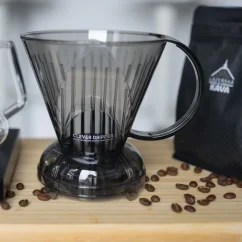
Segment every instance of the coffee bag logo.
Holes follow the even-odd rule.
[[[221,67],[213,73],[211,75],[209,79],[209,83],[210,85],[209,90],[213,92],[217,92],[222,93],[229,94],[231,89],[234,85],[234,81],[235,79],[228,66],[228,61],[227,59],[222,67]]]

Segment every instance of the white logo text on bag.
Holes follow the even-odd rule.
[[[228,94],[230,93],[230,89],[234,86],[234,81],[235,79],[233,75],[228,67],[228,61],[227,59],[222,67],[221,67],[213,73],[211,75],[209,79],[209,83],[210,85],[209,90],[213,92],[216,92]]]

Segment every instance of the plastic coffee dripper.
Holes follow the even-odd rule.
[[[192,53],[185,45],[170,37],[157,34],[100,30],[81,30],[79,31],[54,31],[34,32],[21,35],[52,122],[58,139],[45,150],[41,157],[38,167],[38,177],[43,184],[66,195],[84,198],[98,198],[124,194],[130,199],[134,199],[145,180],[145,168],[140,154],[136,148],[127,141],[128,137],[145,140],[156,140],[170,137],[183,128],[192,118],[198,109],[202,95],[202,73],[199,63]],[[172,126],[158,132],[143,132],[131,129],[136,115],[167,42],[173,43],[179,48],[185,52],[192,64],[195,72],[196,88],[194,99],[187,113]]]

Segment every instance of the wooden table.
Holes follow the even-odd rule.
[[[195,205],[197,212],[193,214],[183,211],[180,215],[172,212],[170,206],[175,202],[185,206],[183,197],[184,191],[175,189],[175,182],[186,183],[192,180],[199,181],[200,177],[205,176],[209,172],[203,171],[201,175],[193,173],[193,167],[188,171],[179,170],[179,175],[175,177],[168,176],[153,184],[157,188],[155,193],[161,197],[161,202],[148,207],[140,206],[138,199],[131,202],[123,198],[100,201],[79,201],[61,196],[56,200],[52,200],[48,202],[42,202],[32,195],[33,189],[42,188],[36,177],[36,168],[40,155],[51,140],[22,140],[22,149],[18,165],[11,185],[17,196],[9,201],[12,210],[5,211],[0,209],[0,242],[10,241],[23,242],[36,241],[43,242],[48,241],[79,242],[112,241],[116,242],[123,241],[137,241],[141,242],[156,241],[182,241],[186,242],[193,241],[242,241],[242,190],[233,185],[226,187],[217,186],[211,192],[217,196],[217,200],[206,207]],[[158,169],[174,166],[179,167],[180,163],[171,158],[173,150],[172,140],[165,141],[149,142],[131,140],[142,154],[149,176],[156,173]],[[227,192],[234,192],[238,195],[235,200],[228,201],[223,198],[223,194]],[[196,188],[190,188],[188,192],[199,198],[205,198],[204,194],[199,193]],[[28,198],[30,205],[25,208],[20,208],[17,201]],[[26,188],[22,191],[16,191],[15,187],[17,182],[23,182]],[[151,194],[143,190],[140,196],[150,198]]]

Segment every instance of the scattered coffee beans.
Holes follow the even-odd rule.
[[[149,177],[147,176],[145,176],[145,182],[149,182]]]
[[[151,206],[152,203],[149,199],[145,198],[140,198],[139,201],[141,205],[146,206]]]
[[[235,199],[236,198],[236,194],[231,192],[224,194],[223,198],[224,197],[226,199]]]
[[[225,177],[225,179],[223,178],[218,178],[218,179],[217,183],[221,186],[227,186],[227,181]]]
[[[166,171],[161,169],[162,170],[160,170],[156,173],[161,177],[163,177],[167,175],[167,172]]]
[[[214,201],[215,199],[216,201],[216,196],[212,194],[210,195],[208,195],[206,199],[207,200],[210,202]]]
[[[47,187],[42,187],[41,190],[41,192],[46,194],[50,192],[50,189]]]
[[[154,195],[151,197],[151,201],[155,203],[156,202],[160,202],[160,197],[156,195]]]
[[[168,175],[173,176],[177,176],[178,174],[178,169],[175,167],[167,167],[167,170],[166,171]]]
[[[50,196],[48,194],[42,193],[38,195],[37,194],[37,198],[41,201],[49,201],[50,200]]]
[[[198,186],[197,182],[195,181],[191,181],[189,184],[189,186],[194,188]]]
[[[189,186],[185,184],[183,184],[177,183],[176,186],[177,189],[182,190],[188,190],[189,188]]]
[[[206,187],[211,188],[212,188],[216,187],[215,183],[211,182],[213,181],[209,181],[207,182],[206,183]]]
[[[184,194],[184,196],[186,203],[190,205],[194,205],[196,200],[195,201],[195,196],[194,196],[190,194]]]
[[[198,189],[199,192],[204,193],[209,193],[210,192],[210,188],[209,188],[205,186],[199,186]]]
[[[185,210],[191,213],[197,212],[196,211],[196,210],[193,206],[187,205],[185,205],[184,207],[184,211]]]
[[[227,178],[226,181],[227,185],[232,185],[234,183],[232,179],[231,178]]]
[[[154,192],[155,191],[155,187],[152,185],[148,183],[145,184],[145,189],[149,192]]]
[[[219,175],[215,173],[211,173],[209,176],[213,179],[213,178],[217,178],[218,176]]]
[[[37,196],[42,193],[40,190],[37,189],[33,191],[33,195],[36,196]]]
[[[24,207],[28,206],[29,202],[27,199],[26,199],[19,201],[19,205],[20,207]]]
[[[212,179],[212,178],[208,176],[206,177],[200,178],[201,183],[202,182],[206,182],[204,183],[211,181]]]
[[[201,199],[203,200],[198,200],[197,203],[202,206],[205,206],[209,205],[210,201],[206,199]]]
[[[17,190],[23,190],[24,188],[24,184],[22,183],[18,183],[16,186]]]
[[[239,179],[235,177],[231,177],[231,180],[232,178],[233,183],[237,184],[239,181]]]
[[[189,164],[187,163],[182,163],[181,165],[181,169],[184,170],[189,170],[190,168]]]
[[[159,181],[159,177],[156,175],[152,175],[151,177],[151,181],[156,182],[158,182]]]
[[[8,190],[6,194],[6,198],[11,198],[15,197],[15,192],[11,190]]]
[[[10,207],[9,203],[5,202],[0,202],[0,204],[3,210],[9,210],[10,208]]]
[[[201,173],[202,172],[202,168],[198,167],[195,167],[194,170],[195,173]]]
[[[172,210],[176,213],[181,213],[182,212],[182,208],[179,204],[175,203],[174,202],[171,206]]]

